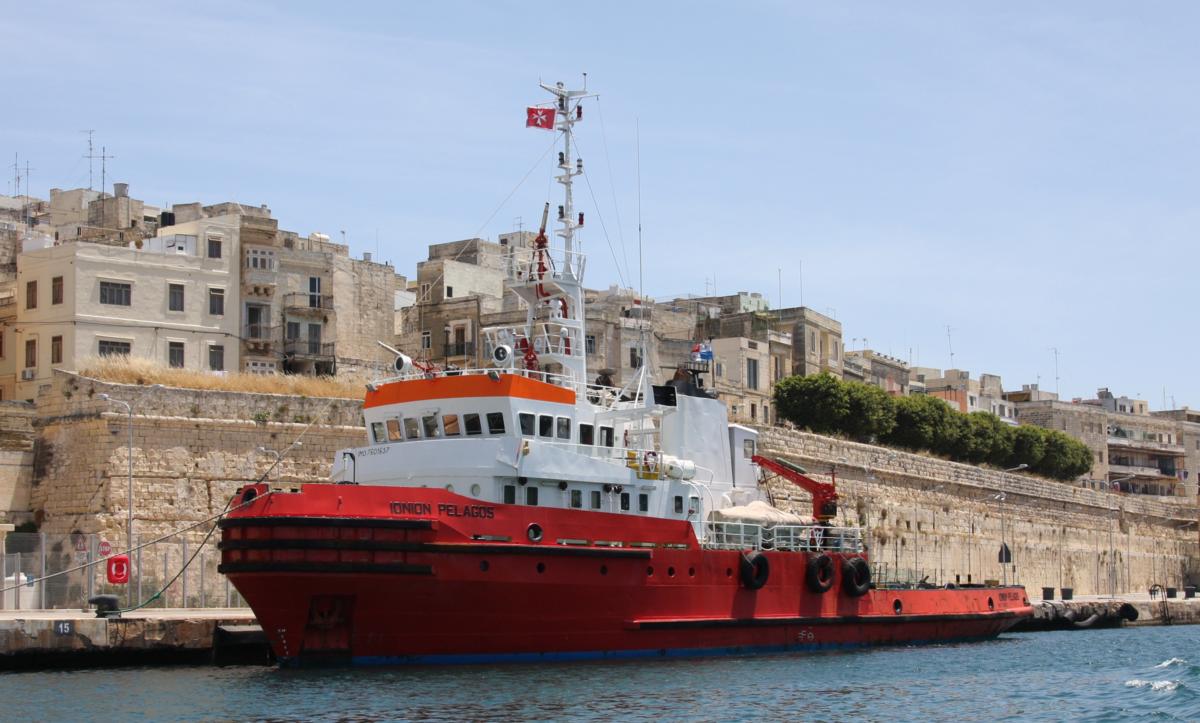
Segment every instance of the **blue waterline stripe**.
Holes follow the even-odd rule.
[[[884,644],[878,643],[824,643],[757,646],[734,646],[707,648],[680,648],[609,651],[577,651],[563,652],[386,656],[354,656],[345,661],[355,666],[446,665],[462,665],[576,662],[600,660],[630,660],[656,658],[680,658],[842,650],[849,650],[873,647],[918,646],[947,643],[971,642],[995,639],[999,635],[986,635],[972,637],[910,641]],[[336,660],[286,658],[278,660],[282,667],[302,667],[328,665]]]

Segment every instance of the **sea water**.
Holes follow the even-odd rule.
[[[61,721],[228,720],[346,720],[350,721],[459,720],[879,720],[1200,720],[1200,625],[1003,635],[997,641],[818,653],[536,665],[285,670],[272,667],[152,667],[0,673],[0,719]]]

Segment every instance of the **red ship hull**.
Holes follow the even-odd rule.
[[[1022,588],[871,590],[857,597],[842,588],[841,558],[858,556],[832,553],[837,577],[828,592],[816,593],[805,582],[812,553],[766,551],[769,573],[761,589],[750,589],[740,575],[741,551],[702,549],[687,522],[597,512],[484,503],[437,489],[310,485],[297,494],[266,494],[264,485],[244,489],[234,501],[258,496],[223,519],[222,568],[255,612],[278,658],[285,664],[327,661],[362,663],[471,662],[704,654],[811,649],[988,638],[998,635],[1032,612]]]

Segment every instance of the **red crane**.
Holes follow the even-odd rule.
[[[813,508],[813,518],[822,523],[826,523],[836,516],[838,495],[834,484],[819,482],[808,477],[803,469],[787,461],[754,455],[750,461],[786,479],[805,490],[812,495]]]

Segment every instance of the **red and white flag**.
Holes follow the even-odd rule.
[[[554,108],[536,107],[527,107],[527,119],[526,126],[539,128],[549,130],[554,130],[556,112]]]

